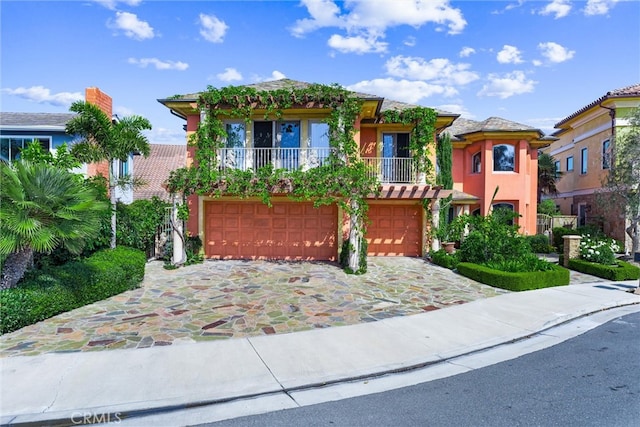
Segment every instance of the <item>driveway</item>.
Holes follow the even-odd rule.
[[[141,287],[54,317],[0,337],[0,349],[3,357],[54,352],[90,351],[123,348],[144,348],[250,336],[276,334],[376,321],[387,317],[411,315],[507,293],[503,290],[484,285],[427,262],[420,258],[380,258],[369,258],[369,272],[363,276],[348,275],[336,264],[321,262],[214,261],[173,270],[165,270],[161,261],[147,264],[145,278]]]

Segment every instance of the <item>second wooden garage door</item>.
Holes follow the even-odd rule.
[[[423,208],[419,205],[399,205],[371,204],[368,215],[370,220],[366,236],[368,243],[368,255],[373,256],[420,256],[422,244],[422,216]]]
[[[310,203],[300,203],[286,202],[274,203],[271,208],[260,202],[215,201],[205,203],[205,253],[208,258],[229,259],[337,260],[337,206],[323,206],[317,209]]]

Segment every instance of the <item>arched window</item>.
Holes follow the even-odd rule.
[[[494,162],[493,171],[515,171],[515,150],[513,146],[505,144],[501,144],[493,147],[493,158]]]
[[[494,203],[492,206],[494,212],[498,210],[506,210],[515,211],[514,205],[511,203],[506,203],[503,202],[499,203]],[[507,221],[508,226],[509,225],[513,225],[513,220],[511,219]]]
[[[481,173],[481,152],[476,152],[472,157],[472,173]]]

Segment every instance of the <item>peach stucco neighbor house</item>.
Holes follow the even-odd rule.
[[[558,139],[542,151],[555,157],[557,168],[563,175],[557,184],[558,194],[546,196],[554,201],[564,215],[578,215],[578,225],[594,225],[600,227],[609,236],[626,243],[626,249],[630,248],[631,242],[625,231],[626,218],[622,210],[598,199],[598,193],[602,191],[602,183],[609,170],[614,136],[623,132],[629,125],[628,117],[632,109],[640,107],[640,84],[637,84],[610,91],[563,119],[554,126],[557,130],[553,135]]]
[[[191,195],[188,200],[190,212],[187,228],[190,233],[202,237],[207,258],[337,260],[339,248],[348,231],[344,216],[335,205],[314,208],[312,203],[292,201],[284,197],[275,199],[271,208],[256,200],[224,196],[219,198]],[[453,191],[426,184],[423,177],[415,175],[409,145],[411,126],[394,123],[385,123],[382,117],[385,111],[412,108],[416,106],[373,95],[356,93],[363,103],[356,125],[355,142],[360,146],[360,155],[380,182],[381,194],[367,199],[369,222],[366,235],[369,256],[423,256],[429,249],[427,213],[424,206],[433,200],[448,196]],[[485,214],[495,184],[502,186],[500,202],[509,203],[526,218],[524,232],[535,233],[537,147],[543,144],[541,132],[534,129],[504,129],[504,134],[487,127],[457,133],[453,167],[457,193],[455,199],[460,206],[477,207]],[[310,108],[299,105],[285,111],[281,119],[265,119],[263,112],[256,112],[248,124],[238,119],[225,122],[228,136],[227,146],[220,155],[221,167],[252,169],[264,162],[272,162],[276,168],[308,168],[328,154],[328,125],[323,121],[330,112],[325,108]],[[186,121],[187,138],[196,131],[202,116],[197,106],[199,93],[157,100]],[[502,170],[498,173],[467,174],[473,150],[491,153],[494,145],[507,147],[501,159],[507,169],[512,162],[512,170]],[[308,87],[308,83],[284,79],[249,85],[258,90]],[[437,111],[436,132],[441,132],[452,125],[459,115]],[[195,147],[189,147],[187,163],[193,160]],[[485,168],[492,168],[492,160],[483,160]],[[435,153],[435,137],[430,154]]]

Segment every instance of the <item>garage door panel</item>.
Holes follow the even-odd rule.
[[[420,256],[422,243],[422,207],[418,205],[407,205],[399,206],[374,204],[370,206],[369,215],[371,222],[367,230],[368,254],[374,256]]]
[[[258,202],[235,201],[205,202],[205,253],[208,258],[237,259],[296,259],[335,260],[337,256],[338,215],[336,206],[324,206],[320,209],[315,209],[311,203],[274,203],[272,208]]]

